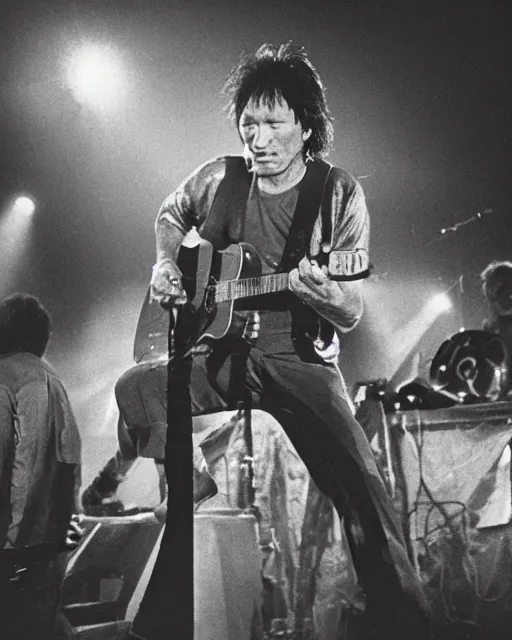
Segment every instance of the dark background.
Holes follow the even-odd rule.
[[[273,2],[209,1],[87,2],[40,1],[3,3],[0,16],[0,119],[0,215],[6,216],[13,197],[20,192],[32,195],[38,206],[30,226],[20,237],[0,226],[1,293],[24,289],[39,296],[51,311],[55,326],[49,357],[61,369],[70,388],[86,393],[89,403],[130,364],[135,325],[154,260],[154,220],[161,201],[198,164],[218,154],[239,151],[240,144],[223,111],[224,101],[218,90],[242,51],[251,51],[265,41],[302,43],[324,80],[335,125],[335,147],[328,159],[362,179],[372,218],[372,258],[377,273],[367,288],[367,315],[357,330],[347,339],[342,364],[350,383],[362,377],[393,374],[400,361],[405,327],[416,318],[430,293],[449,290],[454,306],[451,312],[433,322],[423,315],[424,327],[409,335],[411,345],[429,328],[431,338],[422,348],[431,353],[444,337],[462,326],[479,328],[486,312],[479,290],[479,272],[492,259],[512,259],[510,232],[511,10],[507,1],[381,2]],[[109,45],[123,61],[128,91],[115,109],[102,113],[76,102],[64,78],[65,62],[74,48],[89,41]],[[470,218],[490,207],[493,212],[442,237],[439,230]]]

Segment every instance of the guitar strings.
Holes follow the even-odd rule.
[[[270,274],[265,276],[248,278],[241,280],[233,280],[223,281],[213,286],[215,290],[214,294],[215,302],[218,303],[245,297],[250,297],[285,290],[288,286],[288,273],[280,273],[278,274]]]

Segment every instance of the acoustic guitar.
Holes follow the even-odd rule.
[[[277,273],[262,275],[261,259],[255,248],[248,243],[233,244],[220,251],[216,251],[209,242],[196,236],[196,244],[191,246],[183,243],[178,254],[177,264],[182,273],[182,284],[187,294],[188,302],[180,308],[175,330],[183,347],[184,343],[187,349],[232,335],[238,330],[234,321],[235,313],[245,299],[288,290],[288,273]],[[158,304],[151,301],[148,289],[140,315],[134,345],[134,358],[137,363],[148,358],[167,358],[168,313]]]

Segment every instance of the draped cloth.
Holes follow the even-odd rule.
[[[346,540],[343,535],[338,516],[331,502],[319,490],[311,478],[306,467],[279,423],[270,415],[260,410],[253,410],[252,425],[254,452],[254,475],[255,505],[258,522],[258,536],[262,557],[262,612],[264,629],[268,632],[272,629],[286,631],[301,639],[315,638],[315,633],[324,640],[338,640],[341,621],[348,611],[357,611],[363,607],[362,594],[355,574]],[[232,430],[225,454],[210,468],[219,489],[219,495],[206,503],[204,508],[209,509],[218,505],[241,509],[249,506],[245,501],[247,495],[243,465],[246,453],[243,416],[234,414],[230,419]]]
[[[512,615],[509,604],[512,598],[512,538],[510,474],[510,443],[512,439],[512,402],[490,402],[485,404],[463,406],[427,411],[408,411],[391,414],[387,419],[391,446],[392,475],[396,478],[396,495],[413,555],[433,608],[434,630],[440,640],[449,639],[470,628],[474,640],[507,640],[512,624]]]

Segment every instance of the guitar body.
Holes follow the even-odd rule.
[[[217,302],[213,300],[212,291],[209,286],[223,283],[227,287],[230,283],[251,278],[259,278],[261,274],[261,260],[255,249],[247,243],[234,244],[221,251],[215,252],[209,243],[203,240],[194,248],[183,246],[180,250],[177,263],[183,275],[183,284],[189,301],[178,315],[177,332],[187,334],[189,347],[226,337],[237,330],[232,320],[239,301],[231,300]]]

